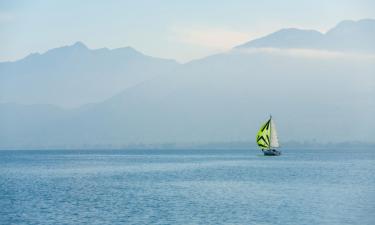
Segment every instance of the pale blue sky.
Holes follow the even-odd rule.
[[[226,50],[241,43],[261,36],[285,27],[295,27],[318,30],[324,32],[335,25],[340,21],[347,19],[356,20],[364,18],[375,18],[375,1],[367,0],[334,0],[330,1],[322,0],[307,1],[299,0],[280,1],[220,0],[198,0],[180,1],[166,0],[90,1],[53,0],[47,1],[0,1],[0,61],[16,60],[34,52],[43,52],[51,48],[71,44],[77,41],[81,41],[91,48],[99,48],[103,47],[114,48],[131,46],[146,54],[159,57],[170,58],[183,62]]]

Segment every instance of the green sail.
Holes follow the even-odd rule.
[[[271,129],[270,123],[271,125],[271,119],[270,119],[264,124],[263,124],[257,134],[256,139],[258,146],[263,149],[269,149],[270,147],[270,133]]]

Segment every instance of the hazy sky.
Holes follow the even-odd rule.
[[[375,1],[367,0],[316,0],[312,1],[294,0],[285,1],[215,0],[193,0],[185,1],[163,0],[93,1],[50,0],[36,1],[0,0],[0,61],[16,60],[34,52],[43,52],[51,48],[71,44],[77,41],[82,41],[91,48],[99,48],[103,47],[114,48],[131,46],[146,54],[166,58],[173,58],[183,62],[225,50],[244,42],[261,36],[285,27],[295,27],[318,30],[324,32],[335,25],[340,21],[347,19],[356,20],[364,18],[375,18]]]

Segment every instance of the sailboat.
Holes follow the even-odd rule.
[[[266,156],[277,156],[281,155],[281,151],[276,150],[275,148],[279,147],[279,143],[275,124],[272,118],[272,116],[270,116],[270,117],[260,128],[260,129],[257,134],[256,139],[258,145]]]

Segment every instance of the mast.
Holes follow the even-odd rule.
[[[271,114],[270,117],[270,125],[269,123],[270,132],[269,143],[268,150],[272,149],[271,148],[271,142],[272,134],[271,136],[272,128],[271,124],[272,116]]]

